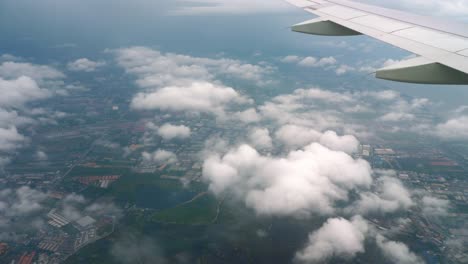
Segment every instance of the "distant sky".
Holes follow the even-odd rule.
[[[57,64],[83,57],[93,58],[106,56],[103,50],[138,45],[151,47],[166,51],[201,56],[215,56],[221,54],[250,61],[253,54],[261,53],[263,57],[271,58],[289,55],[309,55],[319,57],[338,56],[345,60],[403,59],[408,53],[383,44],[375,44],[378,49],[364,54],[337,50],[317,43],[348,41],[351,45],[371,41],[366,37],[342,38],[329,38],[303,35],[291,33],[288,28],[292,24],[310,19],[311,15],[280,0],[131,0],[70,0],[66,1],[46,0],[39,1],[23,0],[2,0],[0,4],[0,33],[2,37],[0,52],[33,59],[36,63]],[[463,17],[467,10],[468,0],[389,1],[385,0],[361,0],[378,4],[426,14],[433,14],[452,19]],[[450,88],[453,92],[448,94],[442,89],[431,87],[423,92],[437,98],[446,98],[461,104],[466,94],[465,90],[458,87]],[[395,84],[386,82],[389,86],[412,93],[418,94],[421,90],[420,86]]]

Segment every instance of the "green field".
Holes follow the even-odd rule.
[[[214,218],[216,217],[218,201],[212,196],[207,194],[204,194],[191,202],[155,213],[152,217],[152,220],[158,222],[180,224],[193,224],[191,225],[207,224],[211,223]]]

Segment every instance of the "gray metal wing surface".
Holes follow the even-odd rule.
[[[349,36],[363,34],[411,52],[420,56],[381,69],[376,72],[377,78],[403,82],[433,84],[468,84],[468,25],[460,23],[450,22],[438,19],[416,15],[400,11],[364,4],[347,0],[286,0],[290,3],[318,16],[318,18],[303,22],[292,26],[293,31],[310,34],[334,36]]]

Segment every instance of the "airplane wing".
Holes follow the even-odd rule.
[[[373,6],[346,0],[285,0],[290,3],[318,16],[318,18],[303,22],[292,26],[293,31],[310,34],[332,36],[348,36],[364,34],[413,53],[419,56],[376,71],[376,78],[403,82],[433,84],[468,84],[468,25],[444,21],[433,18],[415,15],[390,9]]]

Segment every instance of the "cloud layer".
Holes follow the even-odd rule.
[[[68,64],[67,66],[70,71],[83,72],[92,72],[96,70],[96,69],[105,65],[105,62],[99,61],[98,62],[90,60],[86,58],[81,58],[69,63]]]
[[[203,168],[203,178],[210,183],[210,188],[216,195],[228,191],[234,193],[238,198],[244,201],[247,206],[254,209],[258,214],[271,215],[291,215],[299,217],[306,217],[312,214],[323,215],[335,213],[335,202],[348,200],[348,192],[356,188],[369,187],[372,182],[370,165],[364,160],[355,160],[347,154],[330,150],[317,143],[313,143],[302,150],[293,151],[284,157],[269,157],[260,155],[256,150],[248,145],[243,145],[230,151],[224,155],[213,155],[205,160]]]
[[[350,258],[354,257],[357,253],[361,253],[365,251],[364,242],[369,228],[367,222],[360,217],[354,217],[351,221],[341,218],[333,218],[328,220],[321,228],[309,235],[309,241],[305,248],[296,254],[296,260],[302,263],[323,263],[327,260],[332,257]]]
[[[191,133],[191,131],[189,127],[182,125],[176,126],[178,125],[172,125],[168,123],[167,123],[158,128],[157,132],[159,136],[166,140],[176,139],[174,138],[184,139],[190,137]]]
[[[55,118],[59,118],[59,114],[49,109],[43,108],[30,109],[30,103],[41,100],[47,99],[57,95],[67,94],[66,87],[63,81],[65,75],[52,67],[22,62],[10,61],[6,61],[0,64],[0,92],[2,95],[0,99],[0,167],[5,166],[9,160],[9,155],[17,149],[28,143],[28,138],[22,134],[21,130],[26,124],[30,126],[42,122],[46,122],[53,123]],[[4,59],[12,59],[12,56],[5,56]]]

